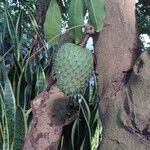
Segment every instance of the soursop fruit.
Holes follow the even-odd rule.
[[[90,51],[81,47],[71,43],[68,43],[64,45],[57,51],[55,58],[54,65],[54,71],[56,76],[57,82],[58,85],[61,91],[64,92],[65,95],[72,95],[83,92],[85,89],[87,85],[89,79],[91,75],[93,68],[93,59],[92,55]]]

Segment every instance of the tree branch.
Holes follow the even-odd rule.
[[[57,86],[52,86],[49,92],[43,92],[32,101],[32,106],[33,118],[30,131],[29,132],[26,138],[24,146],[24,150],[45,150],[57,150],[62,132],[63,127],[73,121],[76,117],[76,113],[72,107],[70,107],[70,101],[69,97],[64,96],[64,95],[59,89]]]

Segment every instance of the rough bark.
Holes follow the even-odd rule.
[[[143,68],[139,67],[139,63],[138,61],[134,68],[134,73],[132,69],[140,53],[137,46],[137,34],[136,30],[135,7],[135,0],[106,0],[106,7],[107,15],[104,28],[100,34],[95,35],[95,43],[97,62],[97,69],[99,88],[100,93],[101,97],[100,108],[103,126],[103,133],[102,142],[100,146],[100,150],[146,150],[150,149],[149,138],[150,134],[149,130],[150,124],[150,112],[149,108],[150,96],[150,84],[149,79],[145,79],[144,75],[147,73],[147,78],[150,77],[150,68],[143,69],[144,65],[149,66],[150,62],[148,53],[144,59],[142,54],[142,60],[143,58]],[[137,73],[135,70],[139,70]],[[141,74],[138,73],[141,71]]]
[[[33,118],[30,131],[29,132],[26,138],[24,146],[24,150],[57,150],[62,132],[63,127],[71,122],[75,119],[75,112],[70,106],[70,101],[68,97],[64,96],[64,95],[59,89],[57,86],[52,86],[49,92],[43,92],[32,101],[32,108]]]

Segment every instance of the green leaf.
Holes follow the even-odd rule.
[[[95,123],[96,122],[99,117],[100,119],[99,112],[99,106],[97,103],[93,108],[92,106],[91,115],[90,126],[92,131],[93,131]]]
[[[37,75],[36,88],[36,93],[38,94],[44,90],[45,84],[45,74],[43,69],[41,65],[40,64],[38,70]]]
[[[27,109],[31,99],[32,90],[32,86],[28,84],[25,88],[24,95],[24,110],[26,110]]]
[[[98,146],[99,146],[100,136],[102,133],[102,128],[101,123],[98,117],[97,122],[97,123],[95,131],[93,136],[92,137],[91,144],[92,150],[97,150]]]
[[[13,56],[14,63],[16,71],[17,78],[18,76],[19,78],[19,74],[21,73],[21,68],[22,68],[19,61],[18,61],[16,56]]]
[[[75,146],[74,140],[75,142],[75,136],[77,125],[77,120],[75,120],[73,126],[72,127],[71,136],[71,140],[72,150],[74,150]]]
[[[5,91],[4,95],[5,93],[5,102],[4,100],[5,106],[7,119],[9,131],[10,137],[11,139],[13,135],[14,126],[14,122],[15,106],[15,99],[11,85],[10,81],[9,80],[8,78],[5,82],[5,88],[4,93]]]
[[[16,48],[17,54],[17,59],[19,62],[20,56],[20,52],[22,51],[20,51],[22,47],[22,13],[20,12],[17,18],[15,31],[16,37],[16,42],[17,50]]]
[[[106,16],[105,7],[104,0],[88,0],[87,4],[89,13],[89,22],[94,28],[96,32],[100,32],[102,29],[104,24],[105,14]]]
[[[69,13],[69,20],[68,24],[69,22],[69,27],[71,27],[84,24],[84,17],[83,4],[82,0],[72,0],[70,4]],[[75,43],[78,44],[81,42],[82,37],[83,33],[82,31],[82,27],[78,27],[72,30],[73,36],[75,40]]]
[[[5,111],[4,98],[4,90],[0,82],[0,97],[1,109],[0,114],[1,116],[0,118],[0,122],[3,126],[4,124],[4,118],[6,114]]]
[[[19,77],[17,88],[17,98],[16,99],[17,103],[16,101],[17,105],[21,104],[22,96],[21,97],[22,93],[21,91],[25,90],[22,88],[23,84],[24,79],[23,81],[23,79],[25,68],[22,68],[21,73]]]
[[[50,3],[50,5],[47,11],[46,16],[45,22],[44,25],[44,31],[46,38],[48,42],[49,47],[50,47],[57,43],[58,42],[59,34],[61,31],[61,12],[56,0],[52,0]]]
[[[15,122],[14,135],[12,147],[13,150],[22,150],[23,148],[25,133],[26,126],[25,123],[25,117],[23,112],[20,106],[17,106],[15,118]]]
[[[6,82],[4,81],[7,80],[8,77],[5,64],[4,61],[0,61],[0,70],[1,74],[2,78],[1,76],[2,80],[0,81],[4,80],[3,81],[2,83]]]
[[[91,134],[90,123],[90,119],[91,115],[90,110],[86,102],[86,101],[82,95],[81,98],[79,100],[80,107],[81,109],[82,114],[83,112],[83,117],[84,117],[87,128],[87,131],[85,135],[86,141],[90,141],[87,143],[91,143]]]
[[[15,30],[17,43],[18,44],[21,38],[22,34],[22,13],[21,11],[18,15],[16,22],[16,25]]]
[[[61,150],[63,150],[64,140],[64,136],[62,136],[60,142],[58,149]]]
[[[2,139],[3,138],[2,133],[2,126],[0,121],[0,148],[1,150],[3,145],[2,142],[3,142]]]
[[[4,128],[6,128],[5,121],[5,115],[4,106],[3,99],[0,93],[0,149],[2,149],[3,144],[1,143],[4,143],[4,138],[5,140],[4,133]],[[8,141],[9,139],[9,135],[7,135],[8,140],[7,138],[6,140]],[[8,143],[7,145],[9,145]]]
[[[81,98],[79,102],[80,104],[81,109],[83,113],[83,115],[88,122],[90,122],[90,119],[91,115],[89,107],[84,97],[82,95]]]
[[[90,144],[92,143],[89,143],[89,141],[87,135],[86,135],[82,141],[82,143],[80,147],[80,150],[90,150],[91,148]],[[92,150],[93,150],[93,149],[92,148]]]
[[[3,130],[3,150],[9,150],[10,146],[9,141],[9,136],[8,125],[7,120],[5,115]]]
[[[33,75],[31,67],[31,63],[30,65],[29,60],[26,64],[25,69],[25,80],[27,83],[28,84],[32,85]]]
[[[4,10],[5,12],[5,19],[7,24],[7,28],[12,41],[13,43],[15,38],[14,35],[15,28],[13,23],[13,19],[11,15],[7,9],[6,6]]]
[[[1,94],[0,96],[0,125],[2,122],[3,110],[3,106],[2,102],[3,100]],[[0,130],[0,134],[1,136],[1,132]]]
[[[16,107],[15,99],[13,91],[10,80],[9,81],[8,75],[6,70],[6,66],[5,66],[4,62],[1,62],[1,66],[0,64],[2,71],[3,75],[4,87],[4,98],[5,96],[4,102],[5,106],[6,120],[8,124],[8,129],[10,137],[8,138],[12,139],[13,135],[14,128],[14,124],[15,108],[16,108],[15,105]],[[10,141],[11,143],[11,140]]]
[[[1,83],[0,86],[0,124],[4,123],[3,122],[4,108],[4,102],[3,104],[4,100],[4,94],[3,89]],[[1,134],[1,133],[0,132],[0,134]]]

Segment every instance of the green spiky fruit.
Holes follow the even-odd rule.
[[[68,43],[64,45],[57,51],[54,63],[54,69],[56,76],[57,81],[59,88],[63,91],[65,95],[73,95],[78,93],[84,91],[87,85],[89,79],[91,75],[93,68],[93,59],[92,55],[90,51],[81,47],[71,43]]]

